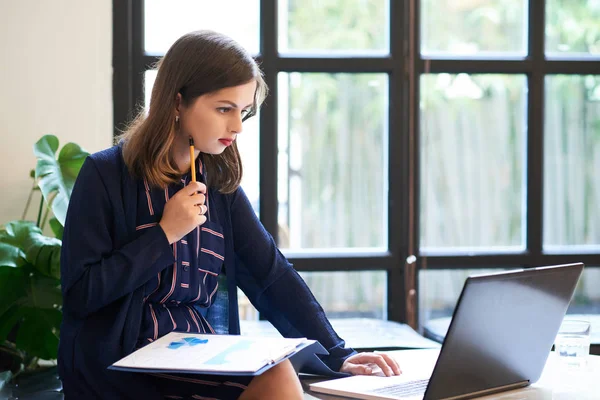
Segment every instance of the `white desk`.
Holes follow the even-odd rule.
[[[539,381],[528,387],[481,397],[478,399],[485,400],[600,400],[600,356],[589,355],[586,368],[579,370],[574,370],[563,365],[555,353],[551,353],[542,375]],[[401,350],[385,352],[396,357],[402,369],[415,368],[432,370],[438,355],[439,350]],[[308,388],[309,384],[323,379],[307,378],[302,377],[302,382],[305,392],[304,400],[323,399],[332,400],[347,399],[344,397],[334,396],[311,392]]]
[[[419,334],[408,325],[397,322],[373,319],[359,318],[351,318],[349,319],[331,319],[330,321],[333,327],[340,337],[346,341],[346,346],[359,350],[367,351],[371,351],[375,349],[382,350],[415,349],[438,348],[442,346],[438,343],[425,338]],[[242,320],[240,323],[242,335],[253,335],[265,337],[281,337],[278,331],[267,321],[254,321]]]

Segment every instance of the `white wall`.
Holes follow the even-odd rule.
[[[0,225],[11,220],[20,218],[32,183],[28,173],[36,165],[31,146],[44,134],[52,133],[59,138],[61,146],[68,142],[75,142],[91,152],[108,147],[112,144],[112,0],[0,0]],[[34,220],[40,197],[34,197],[34,201],[27,218]]]

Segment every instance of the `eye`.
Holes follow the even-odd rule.
[[[241,114],[242,118],[245,118],[249,116],[251,111],[250,109],[246,109],[242,110]]]
[[[233,108],[229,107],[220,107],[216,109],[218,110],[217,111],[223,114],[228,113]]]

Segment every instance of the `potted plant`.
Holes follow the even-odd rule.
[[[12,221],[0,226],[0,390],[6,381],[22,372],[36,370],[40,359],[56,360],[60,325],[62,316],[62,298],[60,288],[60,257],[62,233],[69,200],[75,180],[88,153],[75,143],[67,143],[56,157],[60,142],[55,135],[45,135],[33,146],[37,161],[36,168],[31,174],[33,185],[21,220]],[[42,194],[36,221],[24,221],[33,193],[38,191]],[[44,235],[43,230],[47,220],[55,237]]]

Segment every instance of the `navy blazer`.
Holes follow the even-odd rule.
[[[61,257],[61,280],[63,296],[63,315],[58,356],[59,372],[67,399],[161,399],[150,377],[145,374],[107,370],[108,366],[134,350],[141,324],[144,288],[145,283],[174,262],[172,250],[164,233],[158,225],[142,231],[136,231],[137,184],[124,163],[120,146],[115,146],[87,157],[77,178],[70,201],[65,225]],[[237,295],[237,286],[241,288],[256,308],[286,337],[305,337],[319,341],[331,354],[321,358],[334,371],[338,371],[345,359],[354,354],[336,334],[318,303],[305,283],[277,248],[273,239],[257,218],[243,190],[239,189],[228,196],[210,188],[211,218],[223,226],[225,241],[225,265],[229,303],[229,334],[240,334]]]

